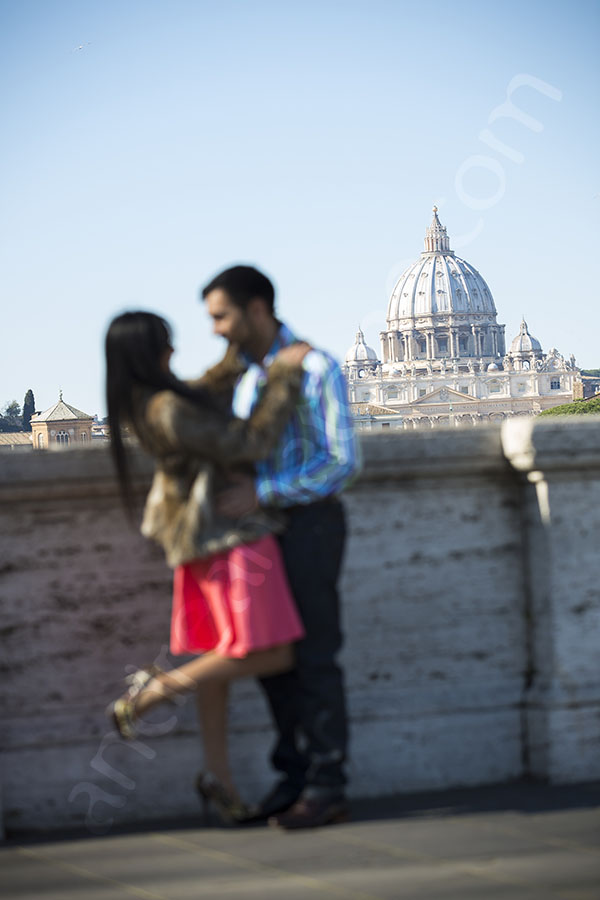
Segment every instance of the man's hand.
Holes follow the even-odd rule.
[[[284,362],[289,365],[301,365],[306,355],[313,349],[311,345],[303,341],[299,341],[280,349],[275,356],[274,361],[277,360]]]
[[[254,480],[251,476],[235,473],[230,478],[231,486],[219,492],[216,497],[216,506],[218,514],[234,519],[248,515],[257,510],[259,505],[255,487]]]

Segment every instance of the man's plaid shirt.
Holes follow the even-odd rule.
[[[283,507],[314,502],[341,491],[360,468],[352,418],[348,403],[346,382],[338,364],[328,353],[312,349],[303,360],[304,374],[300,399],[275,451],[267,460],[257,463],[256,490],[260,504]],[[249,418],[266,382],[266,371],[278,350],[298,340],[286,325],[282,324],[275,340],[261,364],[248,360],[249,368],[240,378],[234,391],[233,412],[237,417]]]

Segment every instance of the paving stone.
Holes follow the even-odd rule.
[[[263,827],[244,829],[166,827],[100,837],[80,836],[56,840],[11,841],[0,849],[0,897],[4,900],[149,900],[328,900],[539,900],[598,900],[600,880],[600,803],[591,807],[598,785],[563,790],[536,786],[521,787],[514,795],[504,787],[477,793],[467,791],[392,800],[357,804],[357,819],[344,825],[290,834]],[[509,808],[516,798],[520,810]]]

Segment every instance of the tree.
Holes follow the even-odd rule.
[[[0,415],[0,431],[7,432],[14,432],[22,430],[21,409],[17,401],[14,400],[6,404]]]
[[[571,403],[563,404],[543,411],[540,415],[545,417],[552,416],[577,415],[590,414],[600,414],[600,399],[596,398],[592,398],[587,400],[578,400]]]
[[[35,412],[35,401],[33,392],[30,388],[25,395],[22,414],[22,425],[23,431],[29,432],[32,430],[30,422],[32,416]]]

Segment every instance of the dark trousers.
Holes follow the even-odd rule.
[[[347,719],[342,672],[335,659],[342,642],[337,582],[341,565],[346,532],[343,506],[338,500],[329,500],[289,509],[288,528],[279,539],[290,586],[305,627],[306,637],[296,644],[296,667],[293,671],[262,679],[261,684],[269,702],[278,736],[271,759],[274,767],[298,788],[313,787],[341,790],[346,781],[343,768],[347,747]]]

